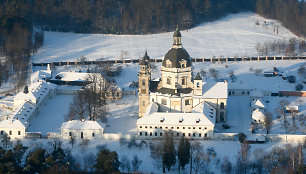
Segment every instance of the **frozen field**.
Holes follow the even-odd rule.
[[[46,103],[46,104],[42,109],[36,118],[34,118],[29,127],[28,131],[33,132],[40,132],[44,135],[45,135],[49,132],[60,132],[60,128],[62,124],[65,119],[63,118],[65,117],[69,110],[69,106],[72,101],[73,97],[73,95],[56,95]]]
[[[296,36],[284,27],[278,22],[274,20],[265,19],[254,13],[238,13],[226,17],[217,21],[209,23],[204,23],[194,28],[182,32],[182,41],[183,45],[188,51],[191,57],[201,57],[224,56],[228,57],[239,56],[258,56],[255,46],[257,42],[262,43],[266,41],[277,40],[282,39],[287,40]],[[152,58],[162,58],[171,46],[173,32],[145,35],[119,35],[97,34],[83,34],[56,32],[45,32],[44,40],[44,44],[32,58],[32,62],[72,61],[84,56],[89,60],[104,59],[114,59],[129,58],[133,59],[140,58],[144,53],[146,49]],[[278,34],[273,30],[279,26]],[[255,25],[257,19],[260,25]]]

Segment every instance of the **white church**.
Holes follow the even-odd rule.
[[[138,136],[162,136],[165,130],[171,130],[175,132],[176,136],[185,136],[194,138],[211,137],[213,133],[216,122],[226,122],[226,109],[228,94],[228,85],[226,81],[222,82],[203,82],[199,74],[192,78],[192,61],[187,51],[182,47],[180,31],[178,29],[174,32],[173,39],[173,43],[172,47],[166,54],[163,60],[161,70],[161,79],[151,80],[150,60],[147,51],[140,62],[139,81],[139,118],[137,122]]]

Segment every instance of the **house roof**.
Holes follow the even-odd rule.
[[[203,82],[203,85],[202,90],[203,94],[202,97],[207,98],[227,98],[228,96],[228,87],[227,82]]]
[[[60,76],[62,78],[59,80],[64,81],[88,81],[90,77],[90,76],[94,75],[97,76],[98,80],[104,80],[103,76],[101,74],[97,73],[91,73],[75,72],[61,72],[56,75],[56,76]]]
[[[8,120],[4,120],[0,121],[0,128],[14,128],[25,129],[25,126],[19,121],[21,120],[10,119],[6,119]]]
[[[252,113],[252,119],[255,120],[264,120],[266,118],[263,111],[260,109],[255,109]]]
[[[69,120],[71,121],[67,121],[62,124],[61,129],[65,129],[78,130],[93,130],[100,129],[102,130],[103,128],[98,122],[89,120],[82,121],[78,120]]]
[[[24,103],[17,108],[10,117],[11,119],[15,119],[20,120],[21,123],[26,127],[28,126],[28,122],[32,114],[35,112],[36,106],[30,102],[26,102]]]
[[[52,76],[52,71],[50,70],[41,70],[34,72],[31,76],[31,83],[33,83],[37,82],[41,80],[44,80],[45,81],[46,78],[51,78]],[[44,77],[45,79],[43,79]]]
[[[14,100],[22,100],[27,101],[39,99],[47,95],[49,95],[48,93],[50,89],[55,89],[56,85],[50,83],[42,82],[36,82],[34,83],[33,83],[28,87],[29,91],[28,93],[24,93],[23,91],[18,93],[14,98]]]
[[[145,116],[142,117],[137,120],[137,125],[165,125],[172,126],[170,125],[177,126],[214,126],[215,124],[215,120],[216,110],[205,102],[204,101],[202,107],[199,107],[191,113],[172,113],[158,112],[154,112],[156,109],[156,104],[152,104],[148,106]]]
[[[145,54],[141,59],[139,65],[148,65],[150,62],[150,58],[147,53],[147,52],[146,50]]]
[[[239,82],[228,82],[228,88],[231,89],[245,89],[250,90],[251,89],[247,84],[242,82],[243,83]]]
[[[263,103],[260,99],[258,99],[254,100],[251,104],[252,104],[252,108],[261,108],[259,109],[264,108],[265,108],[265,107]]]
[[[250,96],[253,97],[263,97],[263,95],[262,91],[260,91],[256,89],[254,91],[253,89],[250,93]]]
[[[194,79],[195,80],[202,80],[202,78],[199,74],[198,72],[196,76]]]

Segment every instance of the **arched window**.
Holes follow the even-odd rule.
[[[146,82],[144,78],[142,81],[142,85],[145,86]]]
[[[183,77],[182,80],[182,85],[186,85],[186,77]]]
[[[201,87],[200,86],[200,83],[198,81],[197,83],[197,88]]]
[[[169,77],[167,77],[167,84],[170,85],[171,85],[171,78]]]
[[[220,109],[224,109],[224,103],[222,101],[220,104]]]

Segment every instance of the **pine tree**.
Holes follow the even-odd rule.
[[[177,153],[179,165],[179,170],[181,166],[182,169],[184,169],[185,165],[189,163],[190,155],[190,144],[189,139],[188,139],[183,136],[182,136],[180,140],[179,139],[179,144]]]
[[[94,169],[95,167],[97,173],[102,173],[109,174],[117,172],[119,172],[119,170],[120,162],[119,162],[117,153],[114,151],[111,152],[107,149],[103,149],[101,150],[100,150],[97,156],[96,163],[94,166]]]

